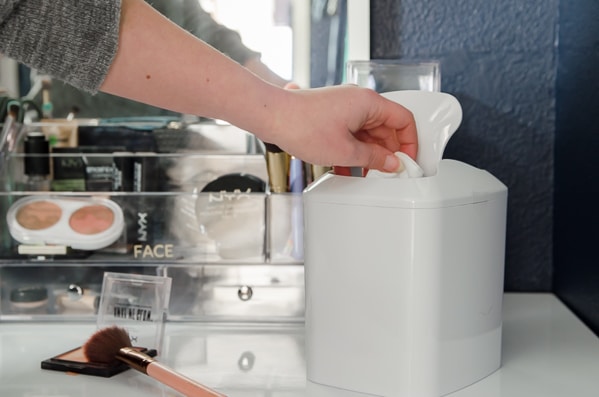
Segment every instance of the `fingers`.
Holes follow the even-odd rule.
[[[288,82],[290,83],[285,84],[284,88],[287,89],[299,89],[300,87],[299,85],[293,82]]]
[[[380,139],[380,143],[392,152],[400,151],[415,159],[418,152],[418,135],[416,129],[416,122],[411,111],[397,103],[379,96],[379,107],[378,114],[380,125],[369,130],[368,133],[376,139]]]
[[[393,154],[399,150],[416,160],[418,149],[418,141],[415,121],[412,113],[404,107],[377,94],[371,101],[375,104],[374,109],[363,124],[360,130],[354,133],[355,138],[362,143],[356,148],[359,152],[359,158],[368,163],[367,167],[387,172],[396,172],[401,166],[399,159]]]
[[[360,143],[358,147],[361,152],[360,157],[367,159],[365,169],[374,169],[386,172],[396,172],[401,168],[401,164],[398,158],[393,153],[383,146],[371,143]]]
[[[406,108],[392,101],[382,98],[382,113],[388,116],[383,126],[394,130],[386,142],[386,147],[392,151],[402,151],[414,159],[416,159],[418,148],[418,140],[415,120],[413,114]],[[395,143],[390,142],[390,140],[395,140]],[[393,147],[394,143],[397,146]]]

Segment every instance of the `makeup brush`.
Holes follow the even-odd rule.
[[[44,119],[52,119],[53,105],[50,98],[50,92],[52,84],[51,80],[48,76],[44,76],[42,80],[42,114]]]
[[[157,361],[153,358],[133,348],[130,339],[128,332],[123,328],[116,326],[112,326],[99,330],[91,336],[89,340],[83,345],[83,352],[85,356],[90,362],[111,364],[117,361],[121,361],[133,368],[172,388],[186,396],[191,397],[225,397],[225,395],[215,391],[190,379]]]
[[[66,120],[70,121],[74,120],[77,114],[79,113],[80,109],[78,106],[74,105],[73,107],[72,105],[70,112],[67,114],[66,119]]]
[[[283,193],[288,191],[288,181],[290,162],[290,156],[276,145],[264,142],[266,153],[266,161],[270,188],[272,193]]]

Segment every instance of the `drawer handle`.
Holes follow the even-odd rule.
[[[244,285],[240,287],[239,288],[237,293],[240,300],[244,301],[248,301],[252,298],[253,292],[252,288],[250,286]]]

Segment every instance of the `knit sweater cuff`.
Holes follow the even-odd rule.
[[[22,0],[14,3],[14,7],[8,15],[3,15],[0,32],[3,36],[1,50],[10,57],[17,59],[42,73],[48,74],[89,92],[96,93],[103,82],[117,52],[120,19],[121,1],[91,0],[73,0],[67,1],[45,0]]]

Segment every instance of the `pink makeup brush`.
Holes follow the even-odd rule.
[[[124,329],[117,326],[113,326],[102,329],[93,334],[83,347],[83,352],[87,359],[91,362],[110,364],[116,361],[120,361],[168,386],[189,397],[227,397],[178,373],[151,357],[134,349],[132,346],[128,332]]]

